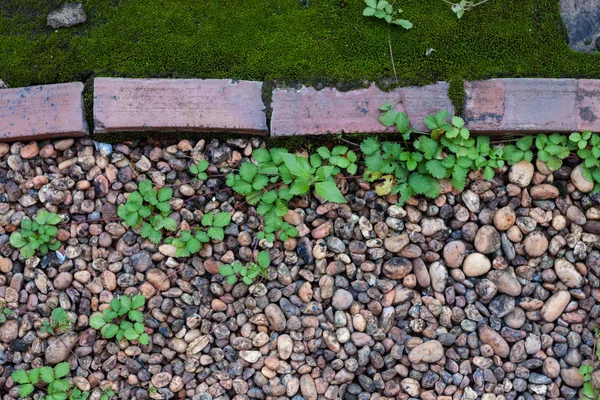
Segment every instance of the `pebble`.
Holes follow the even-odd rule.
[[[583,193],[588,193],[592,191],[594,187],[594,183],[589,181],[583,177],[582,169],[580,165],[577,165],[572,171],[570,177],[573,184],[577,190]]]
[[[535,169],[532,163],[523,160],[511,166],[509,172],[509,181],[517,185],[522,188],[526,187],[530,184],[534,174]]]
[[[582,276],[577,270],[574,265],[565,259],[560,258],[556,260],[554,264],[554,268],[556,275],[567,287],[572,288],[579,288],[583,285],[584,281]]]
[[[548,299],[546,301],[540,312],[541,317],[547,322],[553,322],[560,317],[568,305],[571,299],[571,296],[569,292],[565,290],[560,290],[554,294]]]
[[[494,215],[494,225],[497,229],[501,231],[505,231],[512,227],[516,220],[516,213],[511,207],[507,206],[496,211]]]
[[[474,245],[477,251],[484,254],[488,254],[493,253],[499,250],[501,246],[501,240],[500,235],[494,227],[490,225],[484,225],[478,230],[474,240]]]
[[[465,275],[469,277],[474,277],[483,275],[487,273],[491,268],[491,262],[488,257],[480,253],[472,253],[466,257],[463,264],[462,269]]]
[[[428,363],[434,363],[440,360],[444,357],[444,350],[442,345],[439,341],[435,340],[431,340],[417,346],[411,350],[408,356],[410,363],[419,363],[423,362]]]
[[[534,257],[538,257],[542,255],[547,251],[549,243],[545,235],[542,232],[536,231],[527,235],[523,243],[526,251],[529,256]]]

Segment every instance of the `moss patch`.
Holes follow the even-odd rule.
[[[87,81],[93,76],[235,78],[287,83],[298,80],[319,86],[333,82],[348,82],[355,84],[365,79],[387,83],[392,75],[387,42],[387,26],[380,21],[362,16],[363,1],[301,0],[252,0],[204,1],[174,0],[82,0],[89,18],[85,25],[55,31],[45,26],[47,13],[68,0],[2,0],[0,10],[0,76],[11,86],[17,86],[78,80]],[[413,21],[414,27],[410,32],[395,26],[391,31],[396,67],[401,85],[425,84],[441,80],[481,79],[493,77],[600,77],[599,56],[572,52],[567,45],[565,29],[560,16],[558,0],[492,0],[468,13],[459,21],[446,4],[439,0],[402,0],[403,17]],[[457,91],[451,97],[456,101],[461,94]]]

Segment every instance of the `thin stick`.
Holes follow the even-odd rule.
[[[390,34],[391,29],[389,25],[388,23],[388,40],[390,56],[392,64],[395,80],[398,85],[399,82],[396,69],[394,60],[392,47],[391,40],[391,32]]]

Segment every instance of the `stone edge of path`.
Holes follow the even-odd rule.
[[[105,133],[129,131],[176,131],[245,133],[278,136],[315,135],[345,133],[391,133],[395,128],[386,128],[379,123],[379,106],[387,102],[395,104],[395,110],[407,112],[415,129],[425,129],[422,118],[443,109],[454,112],[448,93],[448,83],[442,82],[421,87],[404,87],[385,92],[373,84],[367,88],[343,92],[333,88],[318,90],[310,87],[273,89],[271,102],[272,114],[269,130],[262,95],[262,82],[221,79],[151,79],[95,78],[94,83],[94,133],[100,137]],[[464,117],[468,128],[475,133],[494,135],[544,132],[600,131],[600,80],[579,79],[509,78],[465,82]],[[29,140],[88,135],[88,129],[83,109],[83,84],[79,82],[0,90],[0,141]]]
[[[0,141],[35,140],[64,137],[79,137],[87,135],[89,131],[85,116],[83,98],[84,85],[79,82],[66,83],[15,88],[0,89]]]
[[[250,81],[183,79],[136,79],[114,78],[95,78],[94,83],[94,133],[130,131],[174,131],[217,132],[221,131],[267,135],[268,129],[264,105],[262,99],[262,82]]]

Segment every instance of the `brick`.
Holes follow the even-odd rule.
[[[88,129],[83,106],[83,84],[79,82],[6,89],[0,89],[0,140],[5,141],[28,140],[37,140],[51,138],[84,136],[88,134]]]
[[[590,130],[595,131],[600,131],[600,80],[587,80],[583,79],[578,81],[577,102],[577,108],[576,112],[577,122],[577,130],[580,131]]]
[[[412,125],[418,129],[425,129],[423,120],[426,115],[434,113],[444,108],[453,113],[453,107],[447,95],[448,83],[442,82],[437,84],[423,87],[411,87],[395,89],[389,92],[382,91],[373,84],[368,88],[342,92],[334,88],[328,88],[318,91],[313,88],[304,87],[298,90],[289,88],[273,90],[272,104],[273,112],[271,122],[271,132],[272,136],[317,135],[331,133],[379,133],[394,132],[396,128],[387,128],[379,123],[379,106],[387,102],[397,103],[401,98],[403,92]],[[402,104],[397,104],[395,109],[399,111],[407,111]]]
[[[466,125],[471,131],[494,131],[503,129],[504,125],[504,99],[505,95],[504,88],[504,84],[502,79],[494,79],[486,81],[465,82],[465,98],[464,117]]]
[[[175,79],[143,79],[97,78],[94,82],[94,109],[95,133],[127,131],[166,131],[227,132],[267,134],[268,131],[262,98],[262,82],[221,80]]]
[[[504,130],[514,130],[543,132],[564,131],[571,131],[576,129],[576,116],[575,112],[576,104],[577,80],[573,79],[504,79],[505,103]]]

